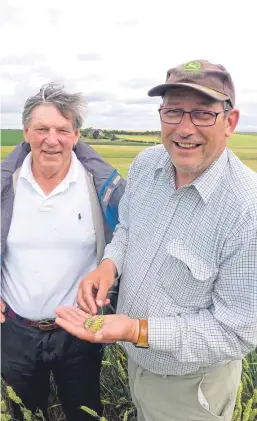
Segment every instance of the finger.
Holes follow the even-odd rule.
[[[84,302],[82,289],[83,288],[79,287],[77,295],[77,302],[80,307],[85,311],[88,313],[90,313],[90,309],[85,301]]]
[[[104,301],[103,305],[109,305],[110,303],[110,299],[108,298],[106,298],[105,303]]]
[[[98,292],[96,298],[96,302],[98,306],[101,306],[106,303],[108,291],[109,289],[109,284],[106,282],[100,282]]]
[[[78,314],[76,310],[80,310],[79,309],[66,307],[59,307],[55,309],[56,314],[63,319],[75,325],[80,326],[84,326],[86,320],[88,316],[84,313],[83,316],[80,314]]]
[[[76,307],[64,306],[59,306],[61,307],[57,307],[55,311],[60,317],[65,318],[67,314],[69,317],[73,317],[76,320],[84,324],[90,315],[91,317],[91,315]]]
[[[73,307],[74,312],[76,312],[76,314],[85,320],[86,319],[91,315],[90,313],[86,312],[79,308]]]
[[[71,334],[83,340],[85,340],[91,342],[95,342],[94,339],[94,335],[88,330],[87,330],[83,327],[75,325],[69,321],[63,319],[58,317],[57,319],[56,317],[56,323],[65,330]]]
[[[4,312],[6,307],[6,306],[5,302],[1,299],[1,312]]]
[[[5,322],[5,318],[4,314],[1,313],[1,320],[0,318],[2,324],[3,323]]]
[[[88,280],[85,284],[82,289],[82,296],[83,302],[85,302],[87,306],[88,306],[90,311],[89,312],[93,315],[95,315],[97,311],[97,309],[94,294],[93,296],[93,292],[94,286],[93,281]]]

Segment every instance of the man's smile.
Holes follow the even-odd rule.
[[[200,144],[193,143],[187,142],[179,142],[173,141],[173,142],[176,146],[177,148],[182,149],[188,149],[192,150],[196,149],[200,146],[202,145]]]

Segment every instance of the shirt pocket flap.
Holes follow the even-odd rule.
[[[194,278],[201,281],[205,281],[211,278],[215,278],[217,276],[218,270],[214,262],[207,261],[207,260],[198,254],[191,250],[191,248],[180,240],[171,240],[167,245],[167,250],[170,255],[175,258],[183,262],[188,268]]]

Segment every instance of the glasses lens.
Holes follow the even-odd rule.
[[[214,125],[216,120],[216,116],[215,114],[211,112],[199,111],[192,111],[191,114],[192,120],[195,125],[204,126],[209,126]]]
[[[161,118],[162,121],[167,123],[176,124],[180,123],[181,120],[183,115],[183,111],[182,110],[166,109],[165,108],[160,110],[160,114]]]

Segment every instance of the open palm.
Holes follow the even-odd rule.
[[[86,328],[85,325],[88,319],[91,315],[78,308],[72,307],[58,307],[55,311],[58,316],[56,319],[56,323],[61,327],[73,335],[83,340],[95,343],[113,343],[117,341],[128,341],[132,342],[137,340],[137,320],[129,318],[128,316],[120,314],[120,315],[113,314],[104,316],[104,321],[103,325],[99,331],[93,332],[91,327]],[[94,322],[98,316],[94,316],[93,318]]]

